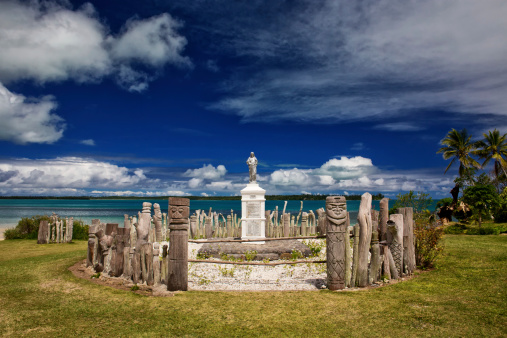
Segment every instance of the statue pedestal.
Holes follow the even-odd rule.
[[[262,244],[266,243],[261,239],[265,239],[265,190],[261,188],[256,182],[250,182],[245,188],[241,190],[242,200],[242,234],[241,239],[258,239],[261,241],[249,242],[243,242],[243,244]]]

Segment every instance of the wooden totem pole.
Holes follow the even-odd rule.
[[[328,290],[335,290],[344,289],[346,285],[345,280],[345,237],[347,213],[345,196],[328,196],[326,200],[327,230],[326,228],[327,258],[327,268]]]
[[[168,267],[167,290],[170,291],[187,291],[188,287],[188,233],[189,211],[189,199],[183,198],[171,197],[169,198],[168,217],[169,219],[170,239]]]

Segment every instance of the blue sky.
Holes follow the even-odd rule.
[[[475,138],[495,128],[507,133],[507,19],[507,3],[503,1],[283,1],[180,1],[176,0],[118,1],[0,1],[0,195],[237,195],[249,180],[246,160],[252,150],[259,160],[259,183],[270,194],[321,193],[325,194],[380,193],[390,196],[409,190],[425,191],[438,198],[449,196],[458,167],[443,175],[447,163],[437,152],[441,140],[451,128],[467,128]]]

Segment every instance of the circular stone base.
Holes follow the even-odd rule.
[[[299,250],[303,257],[309,257],[311,254],[311,250],[304,244],[298,240],[281,240],[277,241],[266,241],[265,244],[251,244],[245,245],[241,242],[235,242],[229,243],[225,242],[215,243],[206,243],[198,251],[199,254],[219,258],[224,254],[226,254],[230,257],[245,259],[246,252],[258,251],[254,259],[252,260],[262,260],[267,259],[271,260],[292,259],[292,250]]]

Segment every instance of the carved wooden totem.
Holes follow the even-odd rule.
[[[186,291],[188,288],[188,234],[189,212],[190,199],[171,197],[169,199],[169,214],[168,212],[170,235],[170,243],[169,250],[167,291]]]
[[[153,219],[155,227],[155,240],[156,242],[160,242],[166,239],[162,239],[162,214],[160,209],[160,205],[158,203],[154,203],[153,205],[154,209],[154,215]]]
[[[388,229],[392,236],[392,241],[389,245],[390,250],[399,276],[401,277],[403,272],[403,215],[399,214],[390,215],[390,221],[387,222]]]
[[[328,196],[326,200],[327,230],[326,228],[327,248],[327,269],[328,289],[331,290],[345,289],[345,237],[347,213],[345,196]]]

